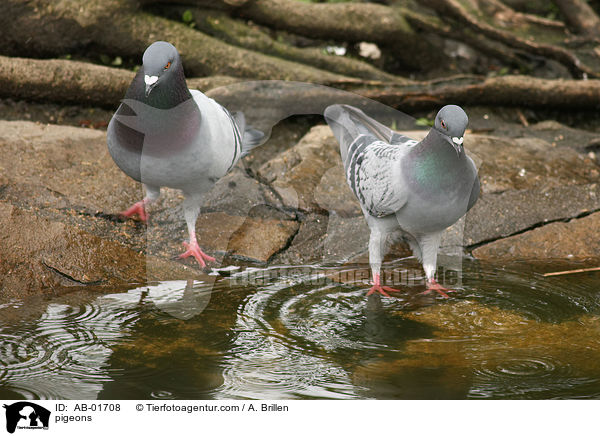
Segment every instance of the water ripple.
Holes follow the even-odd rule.
[[[521,398],[525,399],[558,398],[564,397],[565,393],[582,387],[588,384],[598,384],[597,380],[577,376],[576,372],[570,363],[556,360],[556,358],[544,356],[540,354],[529,356],[513,357],[493,363],[485,363],[474,370],[474,384],[469,395],[472,398]]]
[[[303,318],[306,322],[300,325],[294,322],[304,316],[304,300],[314,294],[321,298],[331,290],[319,288],[305,293],[296,293],[293,288],[278,286],[249,295],[238,308],[238,318],[235,326],[236,338],[224,362],[224,383],[217,393],[217,398],[253,398],[257,399],[284,398],[354,398],[354,392],[345,370],[319,353],[319,347],[328,343],[326,336],[327,326],[315,327],[320,323],[319,319]],[[314,331],[320,339],[314,338],[310,343],[305,340],[306,332]]]
[[[393,298],[365,297],[366,283],[333,281],[334,277],[361,275],[346,273],[349,267],[269,268],[235,272],[215,286],[211,283],[164,282],[108,295],[80,292],[42,303],[37,311],[15,300],[0,306],[1,315],[13,311],[0,325],[0,395],[27,398],[249,398],[254,399],[311,398],[598,398],[600,394],[600,371],[595,363],[600,355],[600,299],[598,278],[544,278],[526,264],[497,265],[465,261],[461,287],[449,300],[422,294],[422,285],[410,285]],[[246,271],[260,277],[254,282],[241,274]]]
[[[579,319],[599,311],[599,298],[586,287],[565,287],[563,283],[549,280],[531,273],[531,267],[511,268],[493,266],[473,271],[467,263],[462,288],[448,301],[423,296],[410,287],[396,298],[366,298],[364,285],[354,287],[330,281],[313,284],[310,275],[287,277],[267,283],[248,296],[237,309],[236,338],[225,363],[224,382],[219,398],[273,398],[318,397],[322,398],[387,397],[391,387],[401,380],[408,395],[428,391],[433,398],[557,398],[574,396],[585,397],[600,392],[600,374],[590,375],[588,367],[573,357],[572,352],[585,348],[592,356],[600,351],[600,342],[575,340],[584,331],[598,333],[583,326],[591,323]],[[573,344],[557,347],[557,340],[573,335]],[[432,380],[436,383],[438,393],[429,392]],[[409,398],[400,391],[391,398]],[[446,373],[456,374],[455,378],[443,377]],[[519,355],[525,349],[532,354]]]
[[[0,325],[0,384],[18,397],[47,399],[60,398],[96,398],[106,382],[110,382],[117,378],[126,382],[133,380],[145,380],[160,377],[168,368],[139,365],[129,368],[110,367],[109,361],[114,347],[127,341],[127,336],[140,320],[153,312],[160,312],[159,307],[186,317],[195,310],[189,299],[180,304],[181,296],[196,298],[199,286],[186,288],[186,282],[166,282],[153,286],[134,289],[125,293],[111,294],[100,296],[85,293],[68,295],[60,301],[49,303],[37,318],[15,325]],[[207,302],[203,295],[201,305]]]

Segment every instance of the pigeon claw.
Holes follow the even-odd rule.
[[[145,209],[145,205],[144,201],[138,201],[128,209],[120,213],[119,215],[128,218],[136,214],[137,214],[142,222],[147,222],[148,216]]]
[[[369,296],[376,292],[377,292],[382,295],[387,297],[391,297],[390,296],[387,292],[401,292],[401,290],[400,290],[386,286],[382,286],[380,282],[380,275],[375,273],[374,278],[374,283],[372,287],[370,289],[367,294],[367,296]]]
[[[449,289],[442,286],[434,279],[431,279],[427,284],[427,289],[421,294],[425,295],[428,294],[432,291],[435,291],[444,298],[449,298],[449,297],[446,292],[456,292],[452,289]]]
[[[179,260],[185,258],[192,256],[196,259],[202,268],[206,267],[206,262],[214,262],[216,259],[204,253],[200,248],[194,239],[191,243],[183,242],[183,244],[187,250],[179,256]]]
[[[386,286],[377,285],[373,285],[367,293],[367,296],[369,296],[376,292],[377,292],[382,295],[387,297],[391,297],[390,296],[387,292],[401,292],[401,290],[396,289]]]

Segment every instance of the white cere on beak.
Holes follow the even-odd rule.
[[[452,137],[452,141],[456,144],[460,146],[463,142],[463,137]]]
[[[146,85],[152,85],[157,82],[158,78],[158,76],[151,76],[145,75],[144,79]]]

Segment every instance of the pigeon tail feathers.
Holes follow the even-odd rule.
[[[244,131],[242,141],[242,157],[246,155],[254,148],[262,144],[265,134],[261,131],[248,126]]]
[[[347,156],[349,147],[356,139],[360,134],[351,120],[348,113],[345,109],[345,105],[331,105],[325,109],[324,116],[334,135],[340,145],[340,150],[342,161],[345,168],[347,165]]]
[[[246,126],[245,116],[244,116],[243,112],[234,112],[232,116],[240,132],[242,132],[241,157],[246,155],[254,148],[260,145],[264,142],[265,134],[261,131],[250,126]]]
[[[345,129],[345,132],[339,132],[340,134],[344,133],[347,140],[353,141],[358,135],[373,135],[378,139],[391,144],[395,132],[391,129],[375,120],[367,115],[361,110],[349,105],[336,104],[338,105],[332,105],[326,108],[324,115],[327,121],[332,121],[340,127]],[[334,130],[334,134],[338,140],[343,136],[338,136],[338,132]]]

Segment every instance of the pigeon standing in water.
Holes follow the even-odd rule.
[[[189,234],[189,243],[184,242],[186,250],[179,258],[193,256],[202,267],[215,259],[201,251],[196,238],[195,225],[204,194],[235,165],[238,160],[251,149],[261,143],[264,133],[246,126],[243,113],[230,114],[224,107],[197,90],[189,90],[186,83],[181,59],[175,47],[168,42],[158,41],[148,47],[143,56],[143,65],[133,80],[121,104],[110,121],[107,132],[108,149],[113,159],[120,169],[135,180],[143,183],[147,196],[122,213],[126,218],[136,214],[145,222],[147,218],[145,207],[159,197],[161,187],[165,186],[182,190],[185,196],[183,207]]]
[[[359,109],[346,105],[333,105],[326,109],[324,115],[339,143],[347,181],[359,201],[370,230],[369,257],[373,278],[373,285],[368,294],[376,292],[388,296],[387,291],[397,291],[381,284],[380,271],[387,236],[398,231],[409,244],[415,255],[423,264],[427,281],[427,292],[434,290],[444,296],[447,289],[441,286],[435,279],[437,255],[443,231],[461,218],[477,201],[479,194],[479,181],[473,160],[465,154],[462,144],[468,118],[463,109],[455,105],[444,106],[437,114],[434,126],[423,140],[418,142],[396,132],[369,117]]]

